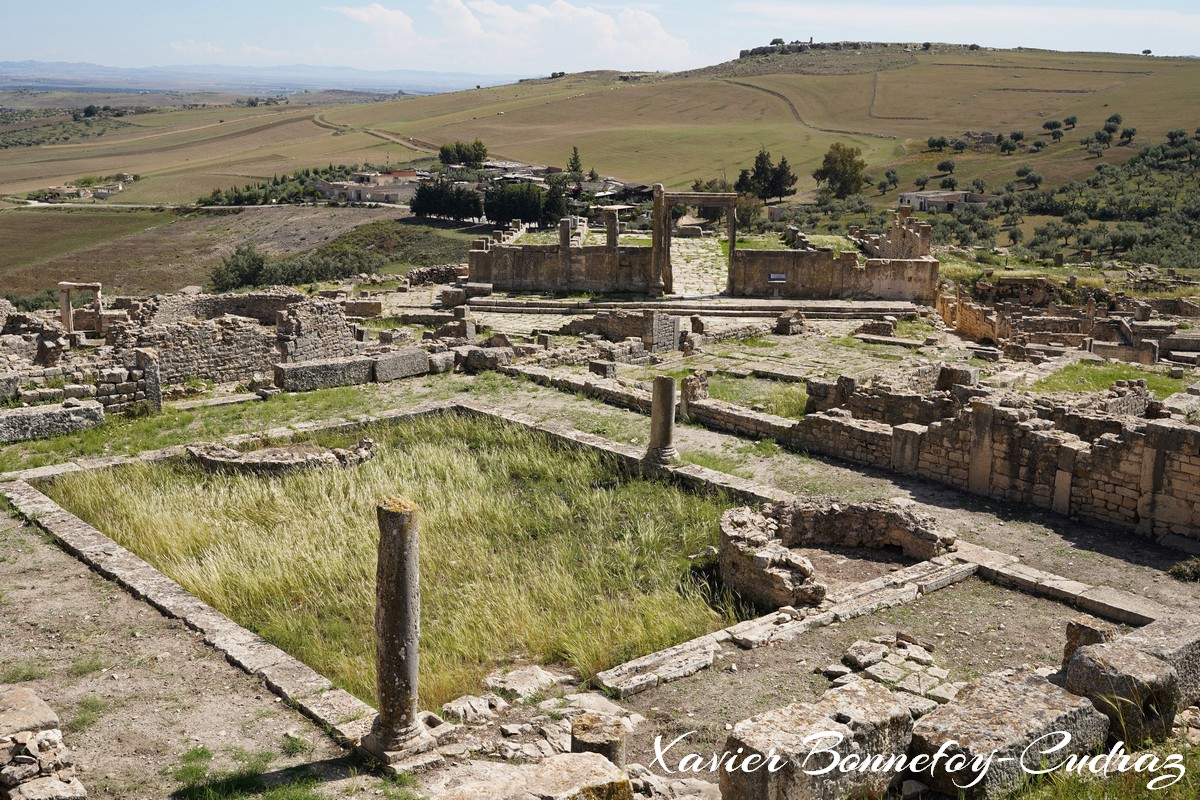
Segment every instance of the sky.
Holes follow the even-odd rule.
[[[1149,48],[1157,55],[1196,55],[1200,49],[1200,4],[1193,0],[998,0],[898,2],[811,0],[647,2],[475,0],[212,0],[187,4],[157,0],[51,0],[3,3],[0,60],[79,61],[125,67],[195,64],[262,66],[301,64],[532,76],[595,69],[675,71],[735,59],[740,49],[768,43],[771,39],[833,41],[845,40],[976,43],[986,46],[1139,53]]]

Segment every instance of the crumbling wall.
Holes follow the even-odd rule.
[[[116,325],[110,332],[110,339],[119,352],[136,347],[154,349],[159,355],[160,380],[165,384],[179,383],[191,378],[205,379],[220,383],[244,381],[257,372],[270,373],[273,364],[280,360],[274,328],[261,325],[255,320],[243,317],[228,316],[210,320],[188,319],[165,325],[158,325],[141,328],[130,325]]]
[[[640,339],[649,352],[662,352],[678,348],[680,340],[681,318],[655,311],[635,311],[616,310],[598,312],[594,317],[572,319],[559,332],[569,335],[596,334],[611,342],[621,342],[630,338]]]
[[[851,226],[848,237],[870,257],[884,259],[921,259],[929,256],[932,242],[932,226],[911,216],[911,208],[903,207],[893,215],[891,226],[882,234],[867,234],[861,229]]]
[[[59,719],[52,709],[28,688],[13,685],[0,687],[0,798],[41,798],[45,800],[56,798],[83,798],[88,795],[75,774],[75,763],[64,743]]]
[[[359,349],[342,309],[337,303],[326,300],[316,300],[290,305],[276,314],[277,351],[285,362],[337,358],[356,354]]]

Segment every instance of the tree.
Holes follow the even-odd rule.
[[[785,39],[777,37],[771,40],[770,45],[775,46],[781,45],[785,44]]]
[[[876,186],[880,195],[885,194],[890,187],[890,184],[885,180],[880,180]]]
[[[1060,120],[1048,120],[1043,123],[1042,128],[1047,131],[1051,132],[1062,128],[1063,124]]]
[[[899,181],[898,172],[894,169],[889,169],[885,171],[885,178],[889,185],[894,188],[894,187],[898,186]]]
[[[548,182],[543,201],[543,207],[539,222],[544,227],[553,226],[568,214],[567,199],[563,189],[563,181],[556,181],[552,180]]]
[[[771,184],[775,169],[770,154],[764,147],[760,147],[760,151],[756,156],[750,175],[752,193],[765,201],[770,197]]]
[[[211,275],[213,286],[217,291],[228,291],[243,286],[256,285],[267,264],[267,257],[252,244],[240,244],[232,254],[225,256],[220,264],[213,268]]]
[[[97,116],[100,110],[95,104],[90,104],[84,107],[83,116],[89,118]]]
[[[577,147],[573,147],[572,152],[567,164],[567,172],[581,175],[583,171],[582,161]]]
[[[1065,135],[1062,129],[1055,129],[1051,131],[1051,136],[1054,141],[1057,142],[1061,141]]]
[[[926,186],[930,180],[929,176],[921,175],[914,178],[914,183],[918,188],[923,190]]]
[[[953,141],[952,145],[952,149],[957,153],[961,153],[965,151],[969,145],[964,139],[958,138]]]
[[[794,188],[798,179],[791,169],[786,156],[782,156],[779,163],[772,170],[768,190],[769,196],[776,197],[781,200],[786,196],[794,193]]]
[[[544,215],[544,199],[542,190],[534,184],[495,185],[488,190],[484,203],[484,209],[488,219],[493,223],[506,224],[514,220],[529,222],[542,220]]]
[[[1016,168],[1015,173],[1018,178],[1023,178],[1033,171],[1032,167],[1027,164],[1022,164]]]
[[[1024,233],[1019,227],[1012,227],[1007,232],[1010,244],[1014,246],[1020,244],[1024,239]]]
[[[1032,143],[1031,147],[1035,152],[1046,148],[1049,144],[1043,139],[1038,139]]]
[[[1043,177],[1039,173],[1033,172],[1029,172],[1024,178],[1025,183],[1034,189],[1037,189],[1043,181]]]
[[[1020,148],[1016,142],[1009,139],[1004,140],[999,142],[999,150],[1001,154],[1007,155],[1015,152]]]
[[[945,149],[950,144],[946,136],[932,136],[927,139],[927,145],[930,150],[941,151]]]
[[[937,164],[938,171],[944,173],[953,174],[956,164],[953,159],[944,159]]]
[[[922,50],[924,51],[928,51],[930,50],[932,46],[931,42],[924,42],[922,45]]]
[[[1177,147],[1183,146],[1188,140],[1188,135],[1186,130],[1181,128],[1170,130],[1167,134],[1168,143],[1172,146]]]
[[[479,168],[487,158],[487,147],[478,137],[471,143],[458,141],[441,145],[439,149],[439,160],[443,165],[459,164],[473,168]]]
[[[822,166],[812,173],[813,178],[820,184],[825,184],[836,198],[844,198],[856,193],[862,188],[867,164],[861,157],[862,153],[860,149],[835,141],[824,156]]]
[[[588,181],[595,182],[599,180],[599,175],[593,167],[589,172],[587,176]]]
[[[1015,142],[1020,142],[1025,138],[1025,134],[1023,130],[1015,130],[1010,133],[1010,139]]]
[[[1077,121],[1077,117],[1073,115],[1065,117],[1063,121],[1066,126],[1073,129],[1076,127]]]
[[[1119,126],[1123,123],[1123,119],[1122,115],[1118,113],[1114,113],[1106,119],[1106,123],[1110,123]]]
[[[752,180],[750,170],[744,168],[739,172],[739,176],[734,185],[734,190],[740,194],[748,195],[753,194],[754,189]]]
[[[1152,54],[1152,51],[1149,49],[1144,49],[1142,52],[1143,55],[1147,55],[1148,56]]]
[[[958,179],[951,175],[942,179],[940,183],[940,188],[948,190],[955,190],[958,185]]]
[[[987,185],[985,180],[981,178],[975,178],[971,184],[972,190],[977,193],[982,194],[986,192]]]
[[[1121,142],[1131,142],[1136,135],[1137,131],[1136,127],[1127,127],[1122,130],[1120,136]]]

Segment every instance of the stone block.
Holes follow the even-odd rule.
[[[1182,703],[1184,707],[1200,702],[1200,619],[1172,616],[1163,617],[1132,632],[1120,640],[1128,643],[1147,653],[1162,659],[1172,666],[1177,672]]]
[[[720,772],[720,787],[722,800],[762,800],[766,798],[787,798],[791,800],[824,800],[835,797],[882,796],[897,775],[889,771],[833,771],[820,775],[808,774],[828,765],[836,752],[844,765],[847,756],[879,756],[883,759],[906,753],[912,736],[913,720],[906,704],[892,692],[872,681],[858,681],[832,689],[815,703],[797,703],[737,722],[724,747],[728,753],[740,752],[742,759],[754,754],[764,760],[756,770]],[[784,764],[774,772],[768,770],[767,756],[773,752]],[[813,741],[804,741],[813,734],[828,734]]]
[[[21,441],[48,438],[89,429],[103,424],[105,419],[104,406],[97,401],[69,399],[60,404],[0,410],[0,444]]]
[[[1084,646],[1108,642],[1116,638],[1116,628],[1110,624],[1096,619],[1087,615],[1080,615],[1067,622],[1066,640],[1061,670],[1065,671],[1075,651]]]
[[[36,732],[55,729],[59,727],[58,717],[48,705],[29,689],[19,686],[0,687],[0,740],[22,731]]]
[[[627,729],[619,718],[594,712],[587,712],[574,719],[571,724],[571,738],[570,751],[574,753],[596,753],[604,757],[620,768],[625,766],[625,746]]]
[[[975,784],[961,790],[966,798],[987,798],[1003,796],[1022,783],[1021,755],[1032,743],[1052,733],[1070,733],[1071,741],[1054,755],[1060,758],[1072,753],[1089,753],[1104,743],[1108,732],[1108,718],[1096,709],[1088,699],[1071,694],[1030,670],[1005,670],[977,678],[958,692],[955,702],[943,705],[919,719],[914,726],[910,755],[934,756],[942,747],[946,756],[935,764],[915,764],[914,775],[937,791],[959,798],[960,786]],[[1058,742],[1061,736],[1042,741],[1047,747]]]
[[[1064,686],[1070,692],[1089,698],[1097,708],[1110,719],[1110,737],[1124,742],[1131,748],[1140,747],[1147,739],[1161,740],[1170,735],[1175,716],[1179,708],[1179,690],[1177,672],[1164,660],[1139,650],[1127,642],[1119,641],[1082,646],[1076,651],[1066,669]]]
[[[300,362],[284,363],[274,365],[275,385],[284,391],[297,392],[342,386],[357,385],[371,382],[374,364],[372,358],[360,356],[356,357],[311,360]]]
[[[615,362],[599,360],[593,360],[588,363],[589,373],[607,379],[615,379],[617,376],[617,370]]]
[[[452,372],[455,366],[455,354],[449,350],[443,352],[433,353],[429,354],[428,361],[429,373],[438,374]]]
[[[402,378],[422,375],[429,372],[430,362],[429,354],[420,347],[403,348],[379,355],[374,357],[374,381],[379,382],[388,382]]]
[[[513,353],[511,348],[502,347],[498,348],[494,347],[481,348],[477,347],[467,351],[464,365],[468,371],[477,372],[494,370],[501,366],[507,366],[512,363]]]

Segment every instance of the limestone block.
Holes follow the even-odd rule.
[[[1127,642],[1141,650],[1164,660],[1177,671],[1182,707],[1195,704],[1200,698],[1200,621],[1193,617],[1162,617],[1126,635],[1121,641]]]
[[[0,740],[22,731],[36,732],[55,729],[59,727],[58,717],[48,705],[29,689],[18,686],[0,687]]]
[[[826,586],[813,579],[813,566],[807,559],[794,553],[775,538],[775,523],[748,508],[731,509],[722,516],[720,533],[719,566],[723,583],[762,608],[770,610],[785,606],[811,605],[822,601],[826,593]]]
[[[842,659],[848,664],[857,669],[865,669],[878,663],[888,654],[888,646],[877,642],[857,641],[847,649]]]
[[[570,751],[576,753],[596,753],[604,757],[619,767],[623,767],[625,763],[625,746],[627,730],[619,718],[589,711],[571,721]]]
[[[947,771],[947,758],[932,767],[926,765],[915,777],[929,784],[934,790],[958,797],[959,787],[979,779],[971,788],[963,790],[967,798],[986,798],[1002,796],[1020,784],[1023,776],[1020,766],[1021,753],[1033,742],[1049,734],[1063,732],[1071,734],[1071,740],[1056,756],[1090,752],[1104,743],[1108,732],[1108,719],[1085,698],[1071,694],[1030,670],[1004,670],[978,678],[959,691],[954,701],[943,705],[923,717],[914,724],[911,754],[932,756],[945,745],[947,756],[966,756],[960,770]],[[1042,741],[1047,747],[1059,742],[1060,736]],[[988,763],[985,758],[994,751],[996,756]]]
[[[466,354],[465,366],[468,371],[476,372],[494,370],[501,366],[507,366],[512,363],[513,349],[504,347],[498,348],[493,347],[481,348],[476,347],[468,350]]]
[[[429,370],[430,364],[430,356],[425,350],[415,347],[397,349],[374,357],[374,381],[379,382],[387,382],[403,378],[426,374]]]
[[[497,670],[486,677],[484,683],[488,688],[501,694],[525,700],[557,684],[557,676],[538,666],[534,665],[506,671]]]
[[[1097,709],[1110,718],[1110,737],[1126,742],[1130,747],[1140,746],[1146,739],[1161,740],[1169,736],[1179,704],[1178,678],[1175,670],[1164,660],[1139,650],[1127,642],[1120,641],[1083,646],[1076,651],[1066,669],[1065,687],[1069,692],[1090,698]]]
[[[912,736],[913,720],[907,706],[892,692],[872,681],[858,681],[832,689],[815,703],[797,703],[738,722],[726,742],[725,751],[765,757],[772,751],[787,763],[772,773],[764,762],[759,769],[720,773],[720,787],[722,800],[759,800],[776,797],[791,800],[825,800],[832,797],[882,796],[896,775],[893,771],[834,771],[820,775],[808,774],[830,764],[832,750],[842,759],[851,754],[889,757],[906,753]],[[806,743],[805,738],[818,733],[830,734]]]
[[[105,423],[104,405],[92,400],[79,400],[69,399],[60,404],[0,410],[0,444],[52,437],[89,429]]]
[[[87,797],[87,793],[83,785],[78,779],[72,778],[67,781],[60,780],[58,777],[50,776],[37,779],[23,784],[11,790],[8,796],[12,800],[73,800]]]
[[[1087,615],[1079,615],[1067,623],[1066,635],[1067,639],[1064,649],[1062,668],[1064,673],[1076,650],[1084,646],[1112,641],[1116,636],[1116,628],[1110,624],[1096,619]]]
[[[284,391],[295,392],[342,386],[357,385],[371,382],[373,371],[373,361],[370,357],[360,356],[343,358],[320,359],[298,362],[274,364],[275,385]]]
[[[429,354],[428,361],[429,372],[436,374],[444,373],[453,371],[455,364],[455,354],[449,350],[442,352]]]

